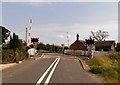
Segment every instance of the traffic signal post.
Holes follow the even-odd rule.
[[[90,58],[93,58],[95,47],[94,38],[93,40],[90,36],[90,39],[86,39],[86,44]]]

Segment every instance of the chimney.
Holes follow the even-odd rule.
[[[78,33],[76,37],[77,39],[78,41],[79,39],[79,35]]]

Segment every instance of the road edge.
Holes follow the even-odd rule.
[[[78,57],[74,57],[77,59],[78,59],[83,69],[83,70],[87,70],[87,72],[90,68],[89,67],[85,62],[86,61],[84,61]]]

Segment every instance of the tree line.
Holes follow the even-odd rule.
[[[37,50],[46,50],[50,52],[61,52],[65,49],[69,49],[68,48],[67,46],[62,47],[64,46],[53,45],[55,44],[49,45],[51,44],[45,44],[41,42],[41,43],[37,45]]]

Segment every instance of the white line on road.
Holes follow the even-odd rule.
[[[47,85],[49,83],[52,76],[60,60],[60,56],[57,61],[51,71],[49,75],[46,80],[44,85]]]
[[[44,55],[43,53],[42,56],[40,57],[41,59]]]
[[[40,59],[44,57],[44,54],[43,54],[39,57],[34,59],[36,60]]]
[[[39,85],[47,74],[52,67],[58,59],[57,57],[53,62],[45,72],[41,77],[36,84],[37,85]]]

